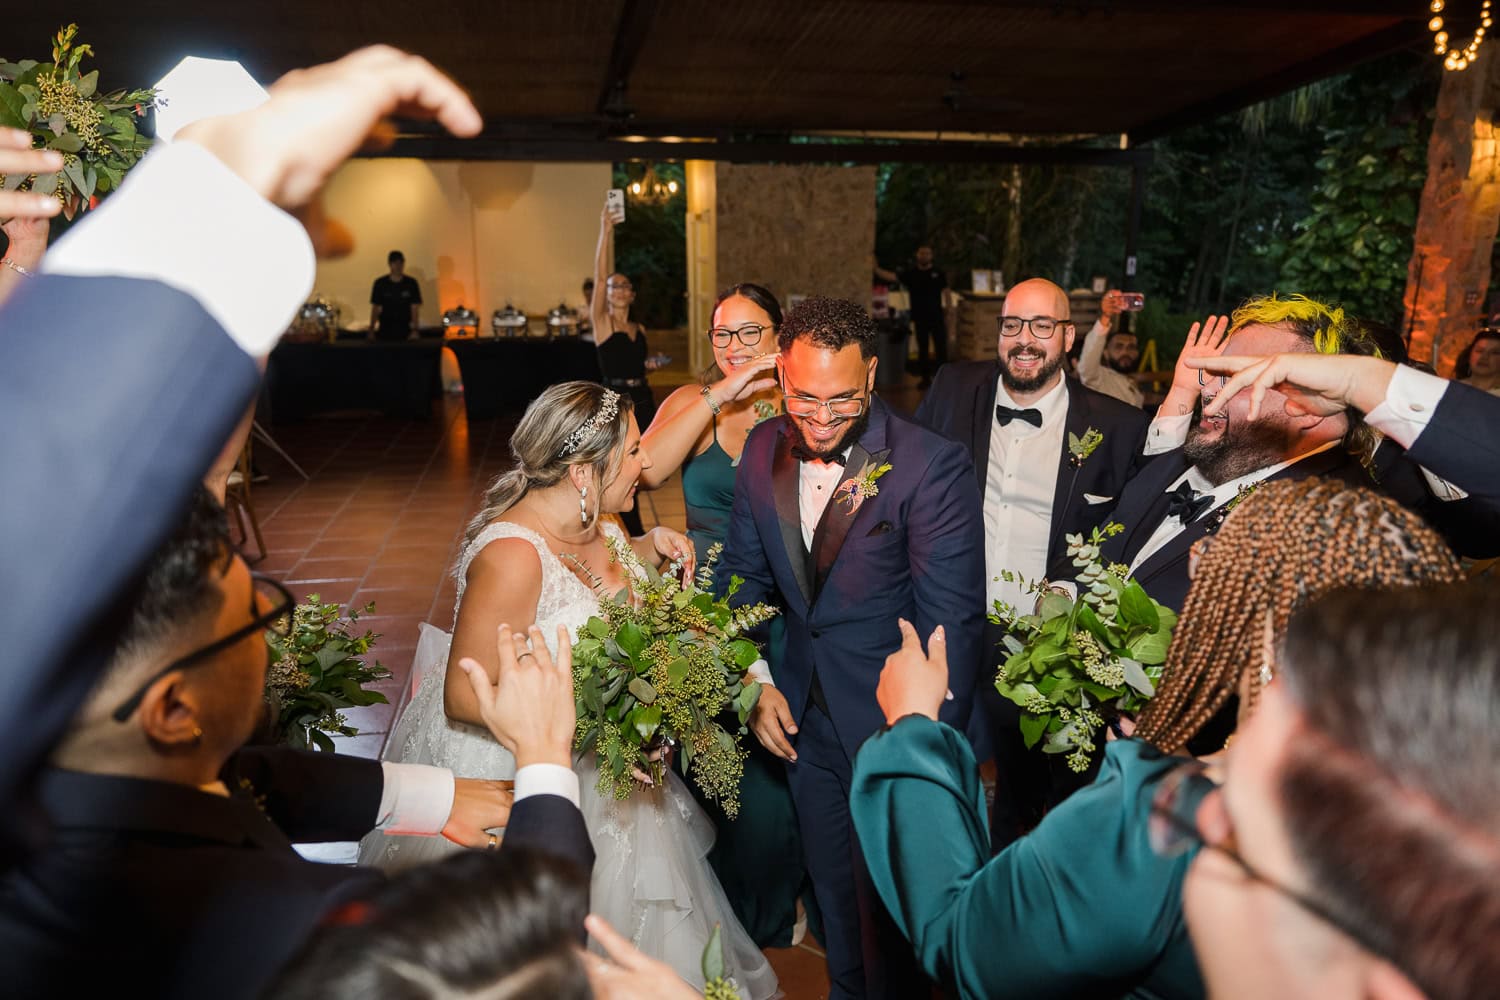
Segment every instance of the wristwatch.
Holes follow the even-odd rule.
[[[712,414],[716,416],[720,414],[721,410],[721,406],[712,393],[710,386],[703,386],[700,390],[700,394],[704,399],[710,409]]]

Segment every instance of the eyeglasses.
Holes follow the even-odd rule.
[[[1039,340],[1049,340],[1060,326],[1073,326],[1070,320],[1045,317],[1035,317],[1029,318],[1010,316],[1000,316],[996,322],[1001,336],[1011,338],[1019,336],[1023,329],[1029,325],[1032,335]]]
[[[268,577],[252,573],[251,601],[249,610],[253,620],[228,635],[171,662],[142,683],[138,689],[115,709],[111,716],[118,722],[125,722],[139,706],[149,687],[168,673],[198,664],[233,646],[253,634],[270,631],[284,638],[291,635],[293,611],[296,605],[296,598],[283,584]],[[258,610],[263,599],[272,609],[263,613]]]
[[[1204,387],[1211,386],[1215,386],[1222,391],[1227,382],[1229,376],[1223,375],[1208,375],[1204,369],[1198,369],[1197,376],[1199,385]]]
[[[633,285],[628,281],[606,281],[606,288],[612,290],[633,290]]]
[[[826,408],[830,421],[839,421],[857,418],[865,412],[868,402],[866,397],[843,398],[826,401],[806,396],[784,394],[783,399],[786,411],[793,416],[805,418],[814,417]]]
[[[742,325],[737,329],[722,327],[711,328],[709,334],[713,345],[721,348],[729,346],[732,339],[738,339],[743,346],[752,347],[758,344],[766,331],[772,328],[751,323]]]
[[[1230,860],[1248,879],[1281,895],[1314,917],[1344,934],[1371,954],[1390,960],[1386,947],[1375,942],[1367,932],[1332,911],[1322,903],[1257,870],[1235,848],[1226,843],[1211,843],[1205,840],[1197,825],[1187,814],[1219,786],[1204,774],[1205,766],[1199,761],[1187,761],[1170,772],[1161,780],[1151,808],[1148,831],[1152,848],[1160,857],[1176,857],[1195,849],[1213,851]]]

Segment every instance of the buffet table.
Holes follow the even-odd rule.
[[[431,416],[432,400],[441,394],[439,371],[443,340],[431,337],[410,341],[371,342],[363,338],[339,340],[335,342],[280,343],[269,357],[266,375],[266,394],[270,407],[270,419],[277,424],[299,420],[317,413],[337,410],[374,409],[392,417],[425,419]]]
[[[548,386],[571,380],[600,381],[600,372],[595,345],[576,338],[545,339],[513,338],[451,338],[446,342],[457,358],[463,382],[466,413],[470,421],[493,418],[503,413],[519,413]]]

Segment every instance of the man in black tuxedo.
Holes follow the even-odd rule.
[[[1087,388],[1062,370],[1075,336],[1067,293],[1052,282],[1038,278],[1017,283],[1007,295],[999,324],[996,360],[959,362],[943,366],[914,416],[969,449],[982,498],[986,584],[983,600],[986,612],[999,600],[1016,607],[1032,601],[1024,583],[1041,579],[1066,550],[1065,534],[1081,532],[1108,514],[1133,471],[1141,462],[1148,421],[1143,410]],[[1018,728],[1019,708],[997,694],[991,681],[1002,657],[1003,628],[990,622],[986,628],[982,673],[969,733],[981,761],[993,752],[999,775],[991,824],[993,838],[1000,847],[1039,821],[1047,802],[1061,792],[1053,783],[1072,788],[1071,772],[1051,767],[1050,758],[1025,747]],[[1010,571],[1019,579],[1003,580],[1000,571]]]
[[[570,684],[559,682],[561,703],[521,697],[532,720],[558,718],[550,740],[496,731],[526,766],[517,771],[515,799],[498,783],[456,778],[445,771],[283,748],[244,748],[265,711],[266,630],[289,628],[294,599],[283,587],[252,574],[230,546],[224,510],[201,488],[185,521],[148,567],[109,669],[70,725],[40,779],[40,801],[53,828],[47,844],[0,879],[0,974],[15,995],[91,995],[110,990],[157,997],[253,997],[329,908],[382,877],[378,871],[305,861],[291,843],[354,840],[375,829],[446,836],[469,847],[499,847],[495,828],[505,827],[508,841],[554,853],[587,872],[594,856],[576,801],[577,780],[568,766],[573,716]],[[572,780],[571,794],[527,794],[559,770]]]
[[[942,718],[962,729],[968,720],[976,678],[982,622],[977,595],[983,590],[979,494],[962,447],[892,412],[875,395],[875,326],[859,305],[841,300],[810,298],[787,314],[777,337],[786,416],[759,424],[748,437],[738,471],[730,526],[717,581],[743,580],[734,601],[780,603],[786,619],[786,649],[772,676],[768,673],[750,724],[763,745],[786,761],[809,871],[823,919],[832,998],[920,997],[929,990],[906,943],[873,893],[851,825],[848,801],[853,758],[860,744],[884,723],[875,692],[883,659],[902,644],[897,620],[904,617],[925,635],[942,625],[955,667]]]

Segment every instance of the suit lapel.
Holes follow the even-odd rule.
[[[1110,519],[1125,525],[1126,533],[1120,549],[1128,562],[1150,538],[1162,521],[1168,503],[1167,488],[1188,469],[1189,463],[1179,449],[1160,457],[1145,467],[1131,485],[1139,484],[1140,489],[1135,498],[1137,505],[1134,510],[1126,510],[1123,502]]]
[[[972,445],[971,452],[982,501],[987,486],[989,453],[996,401],[999,367],[997,362],[988,369],[988,374],[977,388],[974,401],[975,407],[971,414],[972,426]]]
[[[808,568],[808,554],[802,540],[799,500],[800,464],[792,453],[793,439],[791,429],[787,427],[782,430],[773,459],[772,482],[776,513],[789,564],[805,602],[810,605],[813,595]]]
[[[858,509],[852,511],[850,502],[831,497],[815,530],[812,546],[813,582],[813,596],[814,600],[828,577],[858,513]],[[845,466],[846,474],[844,481],[857,475],[866,464],[879,465],[889,457],[890,449],[884,447],[886,415],[883,405],[876,399],[872,404],[871,424],[860,440],[853,445]]]
[[[1059,468],[1051,511],[1051,526],[1048,550],[1049,554],[1058,550],[1059,539],[1067,520],[1070,505],[1077,499],[1075,491],[1082,465],[1074,462],[1068,444],[1068,435],[1073,434],[1081,438],[1088,428],[1091,412],[1088,400],[1082,392],[1075,392],[1073,380],[1065,378],[1067,405],[1064,434],[1059,459]]]

